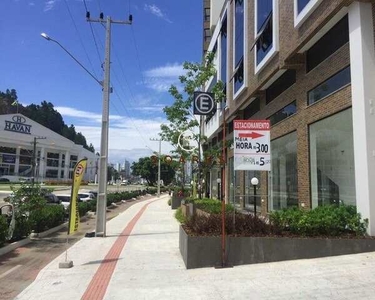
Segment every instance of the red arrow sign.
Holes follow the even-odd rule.
[[[240,133],[239,136],[241,138],[250,138],[255,139],[263,136],[265,136],[256,132],[252,132],[250,133]]]

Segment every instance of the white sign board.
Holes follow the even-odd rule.
[[[270,120],[234,120],[234,170],[252,170],[271,171],[270,131]]]

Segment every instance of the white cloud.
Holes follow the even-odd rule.
[[[102,115],[100,114],[78,110],[74,108],[60,106],[54,108],[61,114],[61,115],[71,117],[78,117],[84,120],[89,120],[97,122],[101,122],[102,120]],[[110,115],[110,120],[120,120],[123,118],[120,116],[114,115]]]
[[[154,4],[149,5],[147,4],[144,5],[144,10],[151,13],[152,14],[168,22],[168,23],[172,23],[172,21],[167,17],[166,13],[162,12],[162,10]]]
[[[146,156],[153,152],[149,148],[154,151],[158,151],[158,142],[150,142],[150,138],[157,138],[160,131],[160,125],[168,122],[163,118],[150,118],[146,119],[131,117],[132,118],[116,115],[110,116],[109,131],[109,161],[115,163],[121,161],[125,158],[129,160],[137,160],[141,157]],[[96,151],[100,153],[101,129],[101,114],[78,110],[70,107],[54,107],[63,117],[69,117],[71,121],[74,125],[77,132],[81,132],[86,138],[88,144],[92,143]],[[162,153],[168,154],[173,148],[168,142],[162,142]],[[150,106],[149,109],[155,109]]]
[[[49,0],[45,2],[44,11],[45,12],[46,12],[53,9],[55,5],[58,0]]]
[[[33,2],[29,2],[28,5],[31,6],[35,6],[35,3]]]
[[[177,78],[185,73],[184,69],[182,64],[175,63],[173,64],[167,64],[167,65],[154,68],[147,71],[145,71],[145,76],[150,77],[165,77],[163,78],[170,77]]]
[[[145,78],[145,85],[149,88],[155,90],[159,92],[163,92],[168,91],[172,84],[177,85],[179,84],[179,76],[184,75],[186,71],[183,69],[183,65],[176,63],[174,64],[168,64],[148,70],[144,72]]]

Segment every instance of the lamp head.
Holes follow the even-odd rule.
[[[251,179],[251,184],[255,186],[259,184],[259,182],[258,178],[254,177]]]
[[[217,178],[217,183],[220,184],[221,184],[221,178]]]
[[[45,33],[41,33],[41,36],[47,40],[49,41],[52,39]]]

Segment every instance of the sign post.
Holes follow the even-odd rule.
[[[270,137],[270,120],[234,120],[234,170],[250,170],[271,171],[271,160]]]

